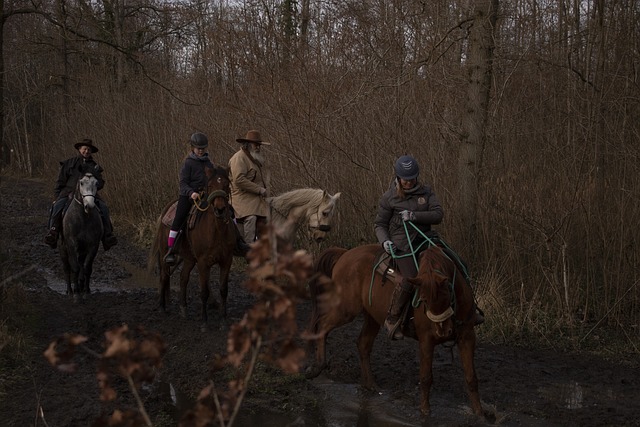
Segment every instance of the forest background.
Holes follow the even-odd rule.
[[[89,136],[101,150],[95,157],[106,170],[104,195],[110,206],[116,228],[134,227],[142,244],[150,240],[160,209],[177,195],[177,173],[194,130],[208,134],[213,162],[224,164],[239,147],[235,139],[254,127],[272,144],[267,150],[272,195],[300,187],[318,187],[341,194],[337,223],[326,245],[354,246],[375,241],[372,224],[378,199],[393,179],[392,164],[399,155],[410,154],[420,159],[421,179],[433,186],[445,208],[445,220],[437,229],[472,267],[479,299],[489,318],[482,332],[508,340],[568,338],[573,345],[593,345],[614,335],[625,350],[640,353],[640,290],[637,266],[640,260],[640,2],[636,0],[480,0],[476,1],[304,0],[174,0],[55,0],[33,1],[6,0],[2,2],[2,173],[43,178],[54,182],[59,161],[73,155],[73,143]],[[615,332],[611,335],[591,333],[600,326]],[[610,342],[605,351],[617,351]]]

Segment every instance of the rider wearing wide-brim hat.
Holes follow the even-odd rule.
[[[269,213],[269,207],[266,199],[268,192],[267,174],[265,167],[265,158],[261,149],[262,145],[270,145],[270,143],[262,139],[260,132],[256,130],[249,130],[244,136],[236,139],[242,146],[229,160],[231,191],[231,203],[236,214],[238,226],[246,242],[251,243],[257,239],[260,226],[266,223],[266,219]]]
[[[74,148],[78,151],[78,155],[60,162],[60,168],[54,191],[54,200],[49,221],[49,230],[44,242],[53,248],[57,248],[57,242],[62,223],[62,214],[70,195],[74,192],[78,180],[87,173],[91,173],[97,180],[97,187],[100,191],[104,186],[105,182],[102,175],[104,170],[95,160],[92,155],[99,151],[91,139],[86,138],[74,144]],[[113,227],[111,222],[108,208],[105,202],[98,194],[96,198],[96,204],[100,213],[104,229],[102,242],[105,250],[109,250],[113,246],[117,244],[117,239],[113,233]]]

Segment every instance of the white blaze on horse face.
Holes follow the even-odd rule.
[[[97,179],[91,174],[85,174],[78,182],[80,193],[82,197],[82,203],[84,207],[85,212],[89,213],[88,212],[95,207],[95,197],[97,193]]]

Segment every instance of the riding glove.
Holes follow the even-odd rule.
[[[395,245],[392,241],[388,240],[383,243],[383,247],[386,252],[391,255],[397,251],[397,249]]]
[[[415,221],[415,213],[411,211],[407,210],[404,210],[400,212],[400,216],[401,215],[403,221]]]

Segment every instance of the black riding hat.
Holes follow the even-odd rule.
[[[196,132],[191,135],[190,139],[190,143],[192,147],[199,148],[207,148],[208,146],[208,139],[206,135],[200,132]]]

